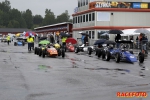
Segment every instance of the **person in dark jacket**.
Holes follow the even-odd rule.
[[[54,38],[53,35],[50,35],[50,41],[53,45],[54,42]]]
[[[115,36],[115,41],[117,44],[117,48],[119,48],[120,44],[121,43],[117,43],[120,39],[121,41],[121,35],[119,34],[117,34],[116,38]]]
[[[88,36],[87,34],[84,38],[84,44],[87,45],[88,41]]]

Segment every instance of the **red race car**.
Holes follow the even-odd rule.
[[[75,48],[74,45],[78,43],[77,42],[74,38],[68,38],[66,41],[66,49],[71,52],[74,52]]]

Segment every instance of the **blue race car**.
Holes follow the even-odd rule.
[[[114,60],[118,63],[121,61],[126,61],[132,63],[137,62],[137,58],[133,53],[133,51],[129,51],[129,45],[127,44],[123,44],[126,43],[131,43],[131,41],[121,41],[118,43],[122,43],[120,46],[120,48],[114,48],[116,49],[112,48],[105,48],[103,51],[102,55],[102,59],[106,59],[104,60],[109,61],[112,57],[112,59],[116,59]],[[141,53],[139,57],[139,62],[142,63],[144,62],[144,55]]]
[[[25,44],[25,43],[24,39],[19,39],[19,37],[15,43],[14,41],[14,46],[24,46]]]

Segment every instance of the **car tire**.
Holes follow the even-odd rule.
[[[88,49],[88,55],[91,55],[92,53],[92,48],[90,46]]]
[[[100,49],[98,49],[98,55],[97,55],[99,59],[102,55],[102,50]]]
[[[102,50],[102,58],[104,61],[106,54],[105,50]]]
[[[25,44],[26,43],[22,42],[22,46],[25,46]]]
[[[79,48],[77,46],[75,49],[75,53],[78,53],[79,52]]]
[[[39,48],[37,48],[37,53],[35,54],[39,55]]]
[[[95,56],[99,55],[98,54],[98,49],[95,49]]]
[[[39,51],[39,55],[41,58],[42,53],[42,49],[40,47]]]
[[[46,52],[44,49],[42,52],[42,57],[45,58]]]
[[[35,47],[34,54],[37,54],[37,47]]]
[[[111,53],[108,51],[107,50],[105,57],[106,61],[110,61],[111,57]]]
[[[119,63],[120,61],[120,53],[116,53],[115,59],[116,63]]]
[[[17,46],[17,44],[18,43],[14,42],[14,46]]]

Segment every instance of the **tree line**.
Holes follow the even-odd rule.
[[[55,16],[54,12],[51,11],[51,9],[47,9],[47,7],[45,11],[45,15],[43,18],[42,16],[37,14],[38,15],[32,15],[32,11],[29,9],[28,9],[25,11],[18,11],[20,10],[13,8],[12,10],[10,1],[6,0],[1,2],[0,3],[0,28],[25,28],[32,29],[32,30],[36,27],[48,25],[50,25],[63,22],[72,22],[72,18],[71,20],[70,17],[68,13],[68,10],[67,10],[61,14],[57,16]]]

